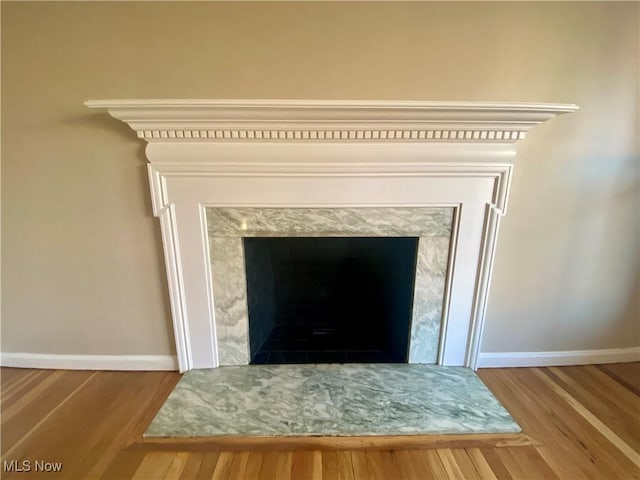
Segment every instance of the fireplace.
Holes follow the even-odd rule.
[[[185,100],[108,100],[85,102],[91,108],[108,108],[111,115],[128,123],[147,144],[146,151],[154,214],[160,219],[179,370],[248,364],[255,356],[252,345],[268,340],[250,334],[249,322],[269,322],[262,313],[252,321],[253,292],[268,293],[258,285],[266,280],[248,275],[244,259],[257,254],[245,245],[284,236],[300,243],[306,238],[410,238],[415,243],[415,267],[402,281],[413,284],[410,321],[406,322],[407,302],[392,306],[394,322],[407,325],[390,334],[407,339],[406,352],[399,348],[401,361],[475,367],[481,339],[500,219],[506,212],[511,174],[516,153],[515,145],[532,127],[559,114],[577,110],[576,105],[439,102]],[[318,336],[331,334],[340,308],[335,305],[328,315],[336,318],[311,328]],[[320,263],[332,264],[332,258],[308,262],[303,278]],[[286,263],[290,270],[304,269],[298,260]],[[381,284],[365,286],[377,292]],[[350,269],[363,275],[361,266]],[[325,288],[316,284],[316,293]]]
[[[402,363],[407,361],[418,241],[417,237],[260,237],[244,239],[250,351],[250,364],[307,363]]]

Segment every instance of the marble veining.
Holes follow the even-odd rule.
[[[249,363],[249,348],[248,315],[246,281],[242,243],[241,238],[230,238],[210,237],[209,242],[214,304],[216,335],[218,343],[218,358],[220,365],[245,365]]]
[[[224,435],[271,436],[297,435],[301,436],[454,434],[469,433],[508,433],[522,430],[472,370],[461,367],[446,367],[431,365],[391,364],[320,364],[316,365],[268,365],[236,366],[186,372],[145,433],[145,437],[211,436]]]
[[[409,349],[409,363],[437,363],[441,326],[446,273],[449,250],[449,237],[420,237],[418,245],[415,280],[414,285],[414,297]]]
[[[286,208],[212,207],[206,209],[212,278],[219,365],[247,365],[249,359],[248,311],[242,237],[273,236],[419,236],[409,352],[409,363],[436,363],[440,337],[443,298],[453,214],[453,208],[419,207],[334,208]]]
[[[206,208],[207,223],[210,236],[280,236],[284,234],[294,236],[418,236],[449,236],[451,228],[452,208],[417,207],[313,208],[273,208],[223,207],[223,208]]]

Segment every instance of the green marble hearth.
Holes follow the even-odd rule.
[[[241,436],[332,436],[509,433],[521,432],[520,428],[472,370],[460,367],[411,364],[320,364],[316,365],[274,365],[232,366],[206,370],[195,370],[185,373],[145,433],[145,437],[181,437],[230,435]]]

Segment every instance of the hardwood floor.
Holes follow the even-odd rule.
[[[101,372],[1,369],[2,479],[53,478],[84,479],[352,479],[623,479],[640,478],[640,363],[593,366],[480,370],[479,375],[523,428],[525,435],[517,442],[486,438],[482,441],[441,436],[422,440],[397,438],[384,442],[351,442],[333,446],[327,438],[309,443],[289,439],[269,447],[264,444],[214,441],[146,442],[141,437],[143,432],[179,378],[178,374],[171,372]],[[60,472],[36,472],[36,462],[61,462]],[[7,471],[11,461],[24,468],[29,462],[30,472]]]

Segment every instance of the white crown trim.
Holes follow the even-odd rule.
[[[112,116],[129,124],[139,137],[150,142],[182,142],[186,141],[213,142],[433,142],[466,143],[511,143],[525,138],[527,130],[559,114],[576,111],[578,107],[572,104],[388,101],[233,100],[208,100],[150,99],[146,100],[89,100],[84,103],[90,108],[106,108]]]

